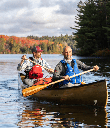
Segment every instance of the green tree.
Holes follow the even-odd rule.
[[[11,53],[15,53],[13,54],[17,53],[16,54],[20,52],[20,47],[19,43],[16,43],[14,39],[13,41],[13,45],[12,46]]]
[[[103,4],[106,4],[105,12],[106,16],[106,26],[104,26],[102,27],[106,29],[105,35],[106,33],[107,39],[107,43],[109,50],[110,48],[110,1],[108,0],[109,1]]]
[[[42,49],[44,53],[47,53],[47,43],[46,45],[44,41],[41,45],[41,49]]]
[[[76,19],[76,21],[75,21],[77,25],[76,28],[72,28],[78,31],[77,32],[73,34],[75,35],[75,39],[77,42],[77,48],[80,48],[81,50],[81,55],[90,55],[97,51],[98,49],[102,49],[106,47],[105,41],[106,43],[107,39],[105,35],[105,29],[101,26],[105,26],[106,22],[106,18],[104,10],[104,6],[100,5],[98,0],[97,1],[97,2],[94,0],[89,0],[85,2],[84,3],[80,1],[78,4],[78,8],[80,8],[77,10],[78,12]]]
[[[24,55],[24,53],[27,54],[29,50],[26,46],[25,46],[23,47],[21,47],[20,50]]]
[[[5,42],[4,38],[0,38],[0,53],[4,53],[5,51],[4,42],[5,44]]]

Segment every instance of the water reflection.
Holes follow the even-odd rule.
[[[99,108],[95,108],[88,106],[77,106],[59,105],[46,104],[42,103],[34,102],[35,103],[31,103],[29,107],[28,104],[24,104],[28,106],[26,106],[24,111],[22,112],[20,121],[18,124],[21,128],[28,127],[40,127],[38,126],[47,127],[45,126],[54,127],[62,128],[73,127],[79,127],[88,128],[93,127],[91,128],[100,127],[106,127],[107,123],[107,114],[106,109]]]

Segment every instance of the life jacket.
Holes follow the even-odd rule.
[[[32,68],[29,72],[28,77],[30,79],[36,79],[44,77],[43,76],[42,67],[38,65],[33,66]],[[31,61],[33,58],[30,57]],[[41,59],[42,61],[42,58]]]
[[[67,69],[65,75],[63,76],[69,75],[67,76],[72,76],[76,74],[79,74],[80,73],[78,69],[77,64],[75,59],[72,59],[72,60],[74,63],[74,70],[73,72],[73,68],[67,63],[63,60],[61,60],[62,65],[63,64],[66,64]],[[82,77],[80,76],[81,75],[74,77],[69,80],[71,81],[65,80],[61,83],[63,83],[63,85],[70,83],[69,82],[73,84],[78,83],[82,84],[81,83],[82,81]]]

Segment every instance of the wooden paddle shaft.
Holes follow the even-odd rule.
[[[31,60],[26,58],[26,60],[28,60],[32,62],[32,63],[36,63],[35,64],[40,66],[46,70],[47,70],[49,69],[43,66],[38,63],[35,62]]]
[[[68,78],[72,78],[86,73],[94,70],[95,69],[91,69],[86,71],[85,71],[81,73],[71,76]],[[65,80],[66,79],[61,79],[59,80],[58,80],[54,82],[48,84],[48,86],[53,84],[58,83]]]

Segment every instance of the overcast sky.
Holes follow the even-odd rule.
[[[44,36],[60,36],[61,34],[66,35],[66,34],[71,35],[72,35],[73,29],[69,28],[72,27],[74,27],[75,23],[75,17],[77,14],[77,10],[76,12],[77,5],[80,0],[0,0],[0,35],[6,35],[11,36],[26,37],[30,35],[39,36],[39,37]]]

